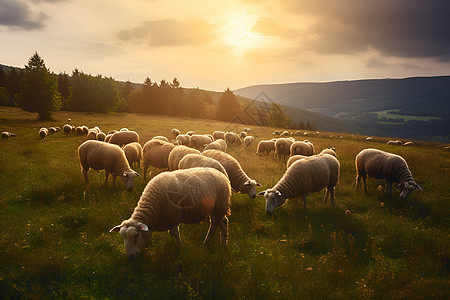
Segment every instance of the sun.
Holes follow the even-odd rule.
[[[256,47],[260,41],[260,36],[257,34],[251,31],[252,27],[256,24],[256,17],[246,14],[231,16],[224,27],[223,35],[223,39],[224,43],[232,47],[239,52],[240,52]]]

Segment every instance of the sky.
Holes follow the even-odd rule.
[[[148,77],[154,81],[178,79],[183,87],[197,87],[209,90],[222,91],[228,88],[235,89],[258,84],[298,82],[320,82],[377,78],[400,78],[418,76],[450,75],[450,0],[379,0],[375,1],[355,0],[191,0],[132,0],[122,1],[98,0],[0,0],[0,64],[23,67],[35,51],[43,58],[47,67],[54,73],[64,72],[70,74],[76,69],[88,74],[112,77],[117,80],[141,83]]]

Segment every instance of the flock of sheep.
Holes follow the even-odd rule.
[[[306,198],[308,194],[326,189],[324,201],[329,197],[334,205],[336,186],[339,180],[340,166],[334,147],[327,148],[316,154],[313,143],[307,140],[299,141],[285,135],[269,140],[260,140],[257,146],[256,155],[268,155],[272,152],[279,158],[286,162],[287,167],[284,175],[273,187],[257,193],[257,188],[262,185],[247,175],[236,158],[227,153],[227,148],[243,144],[248,147],[254,143],[254,137],[250,135],[251,129],[247,128],[240,133],[216,131],[212,134],[197,134],[192,131],[182,134],[176,129],[171,130],[174,136],[171,140],[164,136],[155,136],[141,146],[138,133],[125,128],[105,134],[98,127],[90,128],[83,126],[75,127],[67,124],[62,128],[65,134],[75,133],[79,135],[86,135],[88,139],[78,147],[78,155],[86,184],[89,184],[88,173],[90,169],[106,171],[106,183],[110,174],[114,181],[118,175],[128,190],[134,187],[134,179],[140,175],[130,167],[141,166],[144,179],[150,167],[168,170],[153,177],[146,186],[131,217],[109,231],[119,232],[124,240],[127,257],[134,258],[139,254],[141,249],[150,238],[153,231],[168,231],[177,241],[181,241],[178,228],[180,223],[198,223],[209,217],[211,221],[204,243],[207,244],[216,230],[220,228],[220,240],[222,244],[227,245],[231,190],[253,197],[264,195],[266,202],[265,209],[268,214],[272,214],[276,208],[284,204],[287,199],[301,197],[306,210]],[[367,193],[366,176],[386,180],[386,194],[391,192],[393,182],[399,183],[400,197],[405,198],[416,188],[422,190],[414,180],[405,160],[401,156],[371,148],[361,151],[356,157],[356,189],[360,187],[361,178]],[[42,138],[59,129],[40,128],[39,133]]]

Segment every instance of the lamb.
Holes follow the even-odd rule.
[[[247,146],[245,147],[250,147],[254,141],[254,137],[252,136],[246,136],[244,139],[244,144]]]
[[[181,132],[177,129],[175,128],[174,127],[171,131],[174,136],[175,139],[180,133]]]
[[[220,241],[222,245],[227,246],[228,228],[228,216],[230,212],[230,201],[231,191],[228,178],[220,172],[211,168],[192,168],[194,169],[179,170],[171,172],[163,172],[154,177],[146,186],[130,218],[110,230],[110,232],[120,232],[124,242],[126,254],[131,259],[136,258],[140,253],[141,249],[151,237],[153,231],[168,231],[180,244],[181,240],[178,227],[180,223],[192,224],[201,222],[210,216],[211,222],[207,235],[203,243],[208,244],[218,227],[220,228]]]
[[[297,142],[293,142],[290,148],[290,154],[291,156],[295,155],[299,155],[310,156],[314,154],[314,146],[312,143],[308,142],[295,141]]]
[[[226,142],[222,139],[216,139],[215,141],[208,144],[203,150],[204,151],[213,149],[225,152],[227,151],[227,146]]]
[[[266,202],[265,210],[269,215],[273,214],[275,208],[283,205],[286,199],[298,197],[302,197],[305,209],[307,211],[306,200],[307,195],[313,192],[317,192],[326,187],[324,202],[326,202],[329,194],[330,196],[332,205],[334,205],[334,200],[335,188],[339,179],[340,165],[338,160],[334,157],[328,154],[305,157],[293,163],[287,170],[283,176],[274,187],[265,191],[258,193],[258,195],[264,195]]]
[[[366,178],[367,175],[376,179],[382,179],[384,178],[387,185],[385,193],[391,193],[392,187],[392,182],[399,183],[398,188],[400,191],[400,199],[406,199],[410,193],[417,188],[422,191],[422,188],[415,182],[406,162],[401,156],[376,149],[369,148],[361,151],[356,157],[355,162],[357,175],[356,180],[356,190],[358,190],[361,180],[362,179],[366,193],[367,193]]]
[[[271,151],[275,152],[275,141],[271,140],[261,140],[258,144],[257,148],[256,155],[269,154],[270,154]]]
[[[70,124],[66,124],[63,126],[63,130],[66,135],[69,135],[73,129],[73,126],[69,125]]]
[[[126,158],[123,150],[119,146],[94,140],[88,140],[79,146],[78,150],[78,154],[84,177],[86,184],[89,184],[89,180],[87,174],[90,168],[98,171],[105,169],[106,174],[105,185],[110,174],[113,174],[113,183],[115,184],[116,176],[120,176],[127,189],[130,190],[134,187],[134,178],[141,175],[131,169]]]
[[[225,136],[224,138],[225,132],[221,131],[215,131],[214,130],[213,135],[214,140],[216,140],[220,139],[225,140]]]
[[[139,142],[139,135],[134,131],[119,131],[121,132],[114,133],[109,140],[109,143],[114,144],[121,146],[134,142]]]
[[[142,153],[143,151],[142,147],[139,143],[135,142],[132,142],[124,146],[123,150],[130,166],[134,165],[139,166],[142,157]]]
[[[241,145],[242,143],[242,141],[240,137],[237,133],[231,132],[227,132],[224,134],[224,138],[228,145],[232,145],[234,144]]]
[[[106,137],[106,134],[103,132],[99,132],[98,134],[97,132],[96,139],[99,141],[105,141]]]
[[[16,134],[10,132],[4,131],[6,132],[2,132],[1,135],[3,139],[6,139],[10,137],[16,137]]]
[[[194,134],[190,136],[190,140],[189,141],[190,147],[197,149],[203,149],[205,145],[206,145],[212,142],[213,140],[213,139],[206,135],[202,135]]]
[[[402,144],[402,142],[398,140],[392,141],[394,140],[391,140],[387,142],[387,145],[394,145],[401,146]]]
[[[170,143],[164,141],[158,140],[150,140],[144,144],[143,149],[143,154],[142,163],[144,171],[144,178],[145,180],[148,167],[151,166],[158,168],[164,169],[168,169],[168,158],[170,153],[176,146]]]
[[[169,139],[167,137],[163,136],[155,136],[151,139],[154,140],[160,140],[164,141],[169,142]]]
[[[243,193],[244,194],[249,194],[250,198],[254,199],[256,195],[256,187],[261,187],[261,185],[257,182],[248,177],[248,176],[244,171],[237,160],[232,156],[228,154],[221,151],[215,150],[208,150],[203,152],[202,151],[202,155],[212,158],[218,161],[225,169],[230,179],[231,185],[234,191]]]
[[[176,142],[177,140],[180,145],[190,146],[189,145],[190,136],[186,134],[179,134],[176,138]]]
[[[280,158],[283,156],[285,162],[286,160],[286,156],[289,156],[290,154],[290,148],[293,143],[293,141],[289,139],[285,138],[279,138],[275,143],[275,153],[279,159]]]
[[[177,170],[180,161],[185,155],[190,154],[200,154],[200,151],[186,146],[180,145],[181,146],[177,146],[169,153],[168,160],[168,167],[169,171]]]
[[[48,129],[44,127],[42,127],[41,129],[40,127],[39,134],[42,139],[46,139],[45,138],[48,134]]]
[[[178,167],[178,169],[186,169],[198,167],[206,167],[213,168],[223,173],[228,179],[228,175],[224,167],[216,160],[212,158],[204,156],[200,154],[186,154],[180,161]]]

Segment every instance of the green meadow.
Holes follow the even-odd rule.
[[[439,143],[415,141],[412,147],[386,146],[387,138],[376,138],[371,142],[365,141],[365,136],[345,134],[322,132],[316,137],[306,137],[314,143],[316,153],[332,144],[336,149],[341,169],[335,204],[323,203],[324,190],[307,196],[308,213],[304,209],[300,199],[291,199],[269,216],[264,211],[265,199],[261,196],[251,199],[246,195],[233,192],[229,229],[229,243],[227,248],[220,247],[218,231],[209,247],[201,246],[209,226],[208,222],[180,226],[182,245],[178,244],[167,232],[155,232],[137,260],[130,261],[126,258],[122,237],[108,230],[129,218],[147,182],[137,177],[133,191],[127,191],[120,180],[103,185],[105,172],[89,171],[90,187],[85,186],[77,155],[77,148],[86,138],[59,132],[41,140],[37,132],[41,126],[63,126],[71,117],[71,124],[101,127],[105,132],[125,127],[139,132],[141,145],[156,135],[172,137],[171,128],[177,128],[182,132],[211,133],[216,130],[241,131],[246,125],[220,123],[216,121],[134,114],[97,114],[59,111],[53,114],[53,121],[38,122],[35,115],[16,108],[0,107],[0,131],[13,131],[18,137],[0,141],[0,299],[52,298],[71,299],[89,298],[186,299],[394,299],[449,299],[450,227],[450,153]],[[423,192],[415,191],[407,200],[400,200],[394,187],[392,195],[385,195],[378,188],[383,181],[367,178],[369,194],[354,189],[355,177],[354,157],[363,149],[370,147],[396,153],[404,157]],[[285,163],[271,156],[255,156],[256,143],[250,147],[231,147],[228,152],[237,158],[248,175],[262,184],[261,191],[274,186],[286,170]],[[251,126],[256,141],[270,138],[274,128]],[[147,180],[163,170],[153,169]]]

